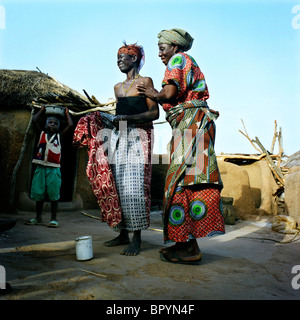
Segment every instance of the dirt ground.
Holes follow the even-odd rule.
[[[0,294],[0,300],[177,300],[288,300],[300,299],[300,289],[293,288],[292,282],[300,285],[299,275],[291,273],[294,265],[300,265],[300,242],[299,237],[285,244],[279,242],[291,240],[293,236],[276,233],[271,230],[270,219],[266,218],[254,221],[238,221],[234,226],[226,225],[226,235],[198,239],[199,245],[204,255],[201,265],[177,265],[160,261],[158,250],[164,245],[159,212],[151,212],[151,225],[149,229],[142,232],[142,250],[138,256],[129,257],[118,254],[122,247],[105,248],[103,242],[116,236],[115,232],[110,229],[107,224],[86,216],[80,212],[59,212],[60,227],[56,229],[48,228],[47,224],[50,214],[46,212],[44,216],[45,225],[29,226],[24,225],[25,220],[34,217],[34,213],[22,212],[12,215],[1,214],[0,218],[12,218],[17,220],[16,226],[10,230],[0,233],[0,263],[6,270],[6,280],[13,287],[7,294]],[[86,235],[92,236],[94,257],[87,261],[76,261],[75,238]],[[99,212],[95,210],[87,212],[95,216],[99,216]]]

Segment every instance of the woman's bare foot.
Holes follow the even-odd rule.
[[[108,247],[123,245],[131,243],[130,242],[127,230],[121,230],[119,236],[111,240],[104,242],[104,245]]]
[[[127,248],[123,249],[120,253],[121,255],[134,256],[138,255],[139,251],[140,253],[141,239],[141,231],[139,230],[140,231],[135,231],[131,242]]]

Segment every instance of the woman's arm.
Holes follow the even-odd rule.
[[[176,85],[170,84],[165,85],[159,93],[157,90],[143,82],[141,82],[141,84],[136,85],[137,90],[140,95],[143,95],[156,102],[161,104],[166,102],[170,102],[176,98],[178,94],[178,90]]]

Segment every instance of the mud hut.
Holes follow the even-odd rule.
[[[0,204],[0,211],[5,212],[18,210],[34,210],[34,202],[29,198],[33,169],[31,161],[36,143],[38,138],[31,124],[31,120],[41,104],[61,104],[68,107],[72,116],[75,126],[82,115],[95,107],[99,107],[98,101],[94,98],[86,97],[73,90],[45,73],[34,71],[12,70],[0,70]],[[85,174],[85,165],[87,161],[86,150],[77,149],[72,146],[72,132],[62,142],[63,148],[61,162],[62,181],[60,209],[70,210],[83,208],[92,208],[97,206],[95,198],[92,192]],[[47,209],[47,203],[44,208]]]
[[[288,215],[294,218],[300,230],[300,209],[299,211],[300,205],[300,150],[288,157],[283,163],[283,165],[288,173],[285,180],[285,202]]]
[[[222,179],[224,183],[223,196],[228,196],[234,199],[233,206],[238,217],[242,219],[247,219],[248,217],[268,215],[277,216],[291,216],[300,227],[300,215],[299,211],[300,203],[300,150],[291,156],[285,155],[283,148],[282,129],[277,130],[277,121],[275,121],[275,126],[273,138],[270,149],[270,151],[265,148],[257,137],[251,139],[248,134],[242,119],[245,132],[239,130],[250,142],[259,154],[223,154],[217,157]],[[278,141],[278,154],[274,153],[274,147],[277,139]]]

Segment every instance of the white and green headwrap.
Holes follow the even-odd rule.
[[[158,44],[164,43],[167,44],[172,44],[177,45],[181,47],[183,51],[187,51],[192,47],[193,41],[194,40],[189,33],[182,29],[174,28],[175,29],[166,30],[162,30],[158,35],[159,41],[158,39]]]

